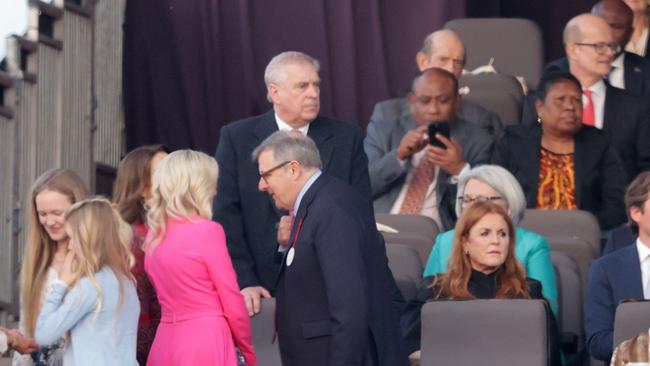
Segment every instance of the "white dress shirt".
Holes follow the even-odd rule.
[[[636,245],[639,256],[640,267],[641,269],[642,280],[644,299],[650,299],[650,248],[643,243],[639,238],[637,238]]]
[[[277,126],[279,131],[288,131],[297,130],[303,134],[303,136],[307,136],[308,131],[309,127],[309,123],[301,127],[296,129],[285,122],[279,117],[277,113],[275,113],[275,118]]]
[[[649,33],[648,32],[648,27],[642,32],[641,36],[636,44],[631,40],[628,43],[625,48],[625,51],[631,52],[643,57],[647,52],[646,48],[648,40]]]
[[[611,65],[612,67],[608,78],[610,85],[621,89],[625,89],[624,68],[624,63],[625,53],[621,53],[618,57],[615,58]]]
[[[603,129],[604,119],[604,112],[606,92],[606,86],[604,80],[599,80],[599,81],[586,89],[590,90],[592,93],[592,101],[594,106],[595,118],[595,127],[599,129]],[[588,99],[583,93],[582,99],[583,107],[586,107]]]

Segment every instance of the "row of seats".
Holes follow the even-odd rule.
[[[505,126],[517,124],[520,122],[524,96],[528,89],[536,89],[536,83],[540,79],[544,61],[542,32],[533,21],[522,19],[496,19],[466,18],[449,21],[444,27],[455,31],[463,40],[468,51],[465,69],[473,70],[489,64],[492,73],[472,73],[462,75],[459,81],[460,86],[469,88],[470,92],[465,98],[494,112],[500,117]]]
[[[546,314],[547,310],[542,301],[532,300],[473,300],[453,302],[445,301],[426,303],[422,310],[422,366],[483,364],[488,365],[547,365],[549,346],[547,341],[548,327]],[[253,341],[258,357],[267,366],[282,366],[277,341],[274,343],[274,329],[275,299],[262,299],[262,312],[251,319]],[[650,301],[621,303],[617,309],[614,327],[614,345],[647,330],[650,319]],[[467,345],[471,345],[471,352],[467,352]]]
[[[596,219],[591,213],[577,210],[563,210],[555,211],[528,209],[520,225],[545,237],[549,243],[552,254],[552,261],[557,277],[559,311],[557,321],[564,342],[572,345],[571,350],[580,349],[584,344],[583,310],[582,306],[586,285],[588,269],[592,261],[600,255],[601,232]],[[387,244],[387,254],[391,270],[399,288],[406,299],[410,299],[416,294],[422,278],[422,272],[434,244],[435,238],[439,231],[434,221],[429,218],[417,215],[402,215],[376,214],[377,222],[397,232],[382,232]]]

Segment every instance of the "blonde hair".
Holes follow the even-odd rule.
[[[70,169],[51,169],[39,176],[32,186],[29,194],[28,209],[29,220],[22,264],[20,280],[21,284],[22,320],[24,330],[27,336],[33,337],[39,312],[41,307],[44,284],[56,250],[56,242],[52,240],[40,222],[36,205],[36,197],[42,192],[47,190],[57,192],[66,196],[72,204],[86,197],[88,193],[87,186],[79,176]]]
[[[215,159],[201,152],[190,150],[178,150],[170,154],[161,161],[153,176],[151,206],[147,214],[147,223],[152,233],[145,243],[145,249],[152,249],[165,238],[167,221],[171,218],[190,220],[194,216],[212,218],[212,201],[216,193],[216,184],[218,176],[218,165]]]
[[[101,197],[95,197],[78,202],[71,206],[65,214],[66,227],[70,234],[72,242],[75,247],[76,261],[74,270],[75,278],[72,282],[71,286],[83,277],[88,277],[98,291],[98,301],[96,309],[96,313],[100,312],[103,301],[103,290],[97,281],[95,274],[105,266],[110,268],[118,279],[119,287],[119,304],[122,305],[125,279],[135,284],[135,280],[130,270],[135,263],[134,258],[129,248],[132,235],[131,227],[122,218],[118,211],[108,199]]]

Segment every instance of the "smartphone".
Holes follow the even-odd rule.
[[[440,122],[433,122],[428,125],[428,130],[429,142],[430,144],[441,148],[446,149],[446,146],[439,140],[434,136],[438,133],[444,136],[449,139],[450,135],[450,128],[449,123],[445,121]]]

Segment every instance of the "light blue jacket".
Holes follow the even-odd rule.
[[[121,305],[119,299],[119,282],[113,271],[107,267],[103,267],[96,275],[96,279],[103,291],[103,302],[100,311],[96,312],[99,294],[97,289],[88,277],[82,277],[69,291],[62,283],[53,283],[52,290],[42,306],[35,329],[35,341],[40,345],[48,345],[55,342],[68,331],[70,332],[64,355],[63,363],[67,366],[107,366],[112,365],[137,366],[136,355],[136,339],[140,305],[134,285],[125,279]]]
[[[516,227],[516,233],[515,256],[525,268],[527,277],[537,280],[542,284],[542,293],[548,301],[553,312],[557,317],[558,309],[556,275],[552,264],[550,248],[546,240],[541,236],[537,234],[520,227]],[[454,229],[438,235],[424,271],[424,276],[430,276],[440,273],[446,272],[448,259],[451,253],[454,234]]]

